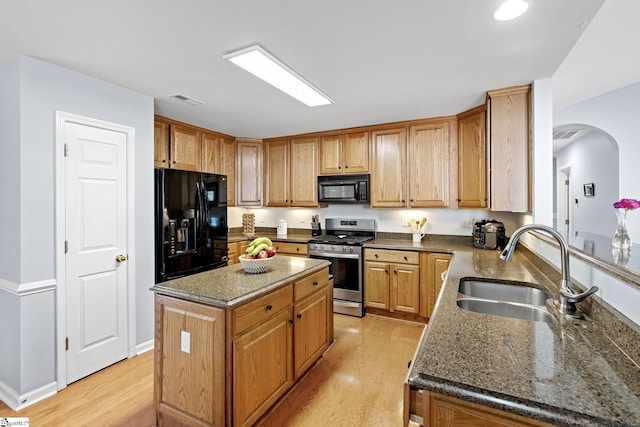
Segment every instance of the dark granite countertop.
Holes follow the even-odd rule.
[[[245,272],[241,264],[237,264],[180,278],[154,285],[151,290],[157,293],[222,308],[230,308],[246,302],[283,286],[295,280],[320,270],[331,263],[325,260],[276,255],[272,260],[266,273],[258,274],[249,274]]]
[[[497,251],[475,249],[470,245],[450,245],[426,242],[418,249],[435,250],[453,249],[455,253],[433,315],[428,325],[411,369],[409,384],[419,389],[425,389],[558,425],[585,426],[640,426],[640,368],[614,342],[603,326],[591,321],[560,321],[556,323],[546,323],[500,317],[463,310],[456,305],[458,283],[461,277],[481,277],[530,282],[557,295],[557,286],[543,273],[546,269],[533,264],[518,248],[511,263],[499,260]],[[405,247],[399,242],[388,247],[402,249],[412,249],[411,242]],[[638,344],[637,338],[631,337],[631,346]],[[383,247],[386,242],[375,242]]]

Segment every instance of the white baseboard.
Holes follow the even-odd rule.
[[[136,355],[139,355],[148,351],[153,350],[154,346],[154,341],[153,339],[146,342],[137,345],[136,348]]]
[[[10,387],[1,381],[0,382],[0,399],[10,408],[14,411],[18,411],[57,393],[57,384],[55,381],[39,388],[24,394],[20,395]]]
[[[55,279],[50,279],[39,281],[23,283],[17,283],[6,279],[0,278],[0,290],[3,290],[14,295],[21,296],[29,295],[43,292],[55,290],[57,286],[57,283]]]

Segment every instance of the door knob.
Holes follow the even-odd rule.
[[[127,256],[122,254],[118,254],[116,257],[116,261],[119,262],[123,262],[127,260]]]

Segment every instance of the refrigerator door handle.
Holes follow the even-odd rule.
[[[196,229],[195,232],[195,236],[200,236],[201,228],[203,224],[202,206],[203,204],[202,196],[201,181],[196,181],[196,205],[197,203],[195,225]],[[200,252],[200,240],[201,239],[197,238],[196,249]]]

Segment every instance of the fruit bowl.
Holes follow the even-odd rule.
[[[242,254],[239,259],[246,273],[255,274],[262,273],[266,272],[269,264],[273,257],[266,258],[252,259],[245,258]]]

